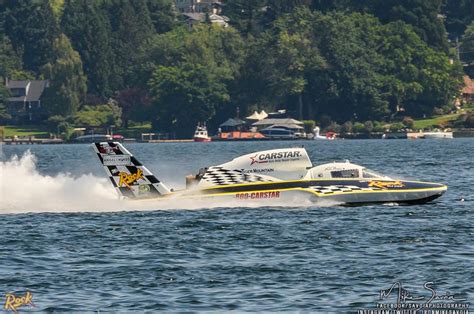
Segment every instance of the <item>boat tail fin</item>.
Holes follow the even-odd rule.
[[[92,144],[93,147],[106,172],[114,186],[122,196],[133,199],[152,198],[160,197],[167,194],[171,193],[169,189],[161,182],[144,166],[121,144],[117,142],[101,142]]]

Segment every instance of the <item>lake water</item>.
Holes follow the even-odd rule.
[[[294,203],[263,207],[244,207],[240,204],[211,204],[204,202],[176,202],[140,205],[118,200],[89,145],[1,146],[0,265],[0,302],[3,307],[4,294],[10,292],[22,295],[27,289],[33,294],[34,310],[61,311],[227,311],[269,311],[354,312],[360,308],[374,307],[380,292],[398,281],[415,294],[428,295],[422,284],[431,280],[439,294],[450,293],[474,303],[474,139],[448,140],[360,140],[285,142],[131,144],[127,146],[158,178],[176,188],[184,186],[184,176],[202,167],[224,162],[239,155],[259,150],[304,145],[315,164],[347,159],[393,177],[440,182],[449,185],[448,193],[427,205],[403,206],[392,204],[352,207],[324,204]]]

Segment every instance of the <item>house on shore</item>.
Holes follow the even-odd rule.
[[[300,121],[290,118],[268,118],[257,121],[251,125],[257,127],[257,129],[262,129],[270,127],[283,127],[294,130],[304,130],[304,123]]]
[[[184,13],[182,14],[185,20],[185,22],[188,26],[190,28],[197,24],[206,22],[206,18],[211,24],[216,25],[223,27],[228,27],[229,23],[228,25],[229,20],[226,16],[222,16],[212,13],[213,14],[201,13]]]
[[[42,98],[45,89],[49,87],[49,81],[45,80],[10,80],[6,79],[5,84],[9,92],[10,96],[7,100],[7,110],[15,122],[30,123],[36,122],[44,118],[45,114],[44,110],[42,108]]]
[[[246,117],[245,121],[237,118],[232,118],[220,124],[218,134],[216,140],[240,140],[273,139],[289,139],[306,138],[304,123],[289,117],[284,110],[267,114],[263,109],[260,113],[256,111],[252,114]]]
[[[469,77],[469,76],[466,75],[463,77],[464,85],[461,91],[461,98],[463,103],[474,103],[474,80]]]
[[[221,132],[227,132],[238,131],[243,131],[241,130],[245,129],[245,121],[241,120],[237,118],[230,118],[218,126]]]
[[[222,4],[220,1],[212,0],[175,0],[175,6],[177,11],[181,13],[183,17],[185,22],[188,26],[190,28],[197,24],[202,23],[207,21],[212,24],[224,27],[228,27],[229,18],[225,16],[221,16],[220,14],[222,10]]]

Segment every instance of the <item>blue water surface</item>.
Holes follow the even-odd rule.
[[[449,140],[365,140],[223,143],[131,144],[127,147],[163,181],[184,182],[184,176],[202,167],[227,161],[239,155],[259,150],[304,145],[315,164],[347,159],[390,176],[447,183],[449,190],[443,197],[427,205],[401,206],[390,204],[353,207],[315,205],[301,208],[286,204],[277,207],[243,208],[227,207],[192,209],[180,208],[163,210],[158,207],[152,211],[91,212],[57,212],[12,213],[0,215],[0,302],[6,292],[22,294],[27,290],[32,291],[36,311],[109,311],[113,312],[146,311],[259,311],[355,312],[358,308],[375,307],[381,289],[387,289],[396,281],[402,282],[406,288],[423,295],[428,295],[422,283],[433,281],[440,294],[449,291],[474,303],[474,139]],[[22,155],[28,148],[36,157],[39,174],[51,176],[67,172],[76,177],[90,173],[99,178],[106,177],[89,145],[59,145],[25,146],[2,146],[1,161],[7,161],[14,155]],[[3,185],[11,179],[0,173]]]

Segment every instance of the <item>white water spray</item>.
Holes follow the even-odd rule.
[[[84,210],[97,211],[103,208],[107,208],[111,202],[116,203],[119,201],[113,189],[107,186],[106,179],[94,177],[93,175],[85,175],[75,178],[66,173],[61,173],[54,176],[50,176],[39,173],[36,167],[36,157],[28,151],[20,158],[14,156],[8,161],[4,162],[0,162],[0,195],[1,199],[0,208],[0,213],[49,212],[72,212]]]

